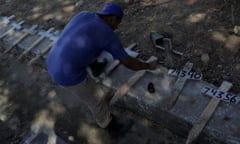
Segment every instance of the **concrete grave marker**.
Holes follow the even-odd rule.
[[[13,19],[15,16],[16,15],[12,15],[8,17],[6,16],[2,17],[2,22],[5,24],[9,24],[12,18]]]
[[[11,25],[11,28],[10,28],[6,31],[0,36],[0,39],[4,38],[4,37],[15,29],[20,30],[22,27],[22,23],[23,25],[24,21],[22,21],[18,23],[13,22]]]
[[[220,102],[220,99],[213,97],[208,104],[202,113],[199,118],[195,123],[191,130],[190,131],[187,139],[186,144],[189,144],[193,142],[199,135],[214,112]],[[226,81],[223,81],[223,82],[219,89],[220,91],[227,92],[232,86],[232,84]]]
[[[240,96],[228,93],[229,92],[221,91],[221,90],[206,86],[202,88],[201,91],[202,94],[217,98],[223,100],[223,101],[228,102],[234,104],[239,104],[240,102]]]
[[[187,72],[183,70],[173,69],[169,69],[168,74],[171,75],[178,77],[186,77],[187,79],[196,80],[202,80],[202,76],[203,77],[201,73],[197,72],[193,72],[191,71]]]
[[[175,83],[173,89],[172,96],[168,102],[167,103],[166,109],[167,107],[167,109],[171,109],[177,100],[179,95],[181,92],[185,84],[185,83],[188,79],[189,78],[185,76],[183,77],[180,76]],[[187,74],[191,71],[193,64],[194,63],[187,62],[184,67],[182,71],[183,72],[186,74]]]
[[[42,56],[43,56],[51,49],[55,42],[53,41],[49,43],[45,49],[44,49],[33,58],[31,60],[28,64],[29,65],[31,65]]]
[[[40,32],[39,35],[42,35],[30,45],[31,46],[27,48],[18,58],[19,60],[23,58],[23,56],[30,52],[33,48],[39,44],[46,36],[50,36],[49,35],[54,29],[55,28],[50,28],[49,30],[44,32]]]
[[[137,71],[133,76],[129,78],[128,82],[122,85],[115,93],[110,102],[110,105],[112,105],[120,98],[128,93],[133,85],[141,78],[142,78],[147,71],[148,70],[140,70],[142,71]],[[152,61],[157,60],[157,58],[153,56],[151,56],[147,61],[147,62],[151,62]]]
[[[5,54],[8,52],[15,46],[30,34],[34,32],[34,31],[37,27],[37,25],[33,25],[30,29],[23,29],[24,34],[15,41],[12,45],[5,49],[7,50],[4,51],[4,55]]]

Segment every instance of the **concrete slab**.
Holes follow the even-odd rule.
[[[10,31],[13,27],[9,25],[1,25],[3,26],[0,25],[1,26],[0,29],[0,38],[2,38],[5,34],[6,32]]]
[[[33,42],[40,38],[40,36],[38,35],[34,35],[30,34],[30,35],[26,37],[23,41],[18,44],[18,47],[24,50],[25,50],[30,47]]]
[[[12,32],[7,35],[2,39],[5,45],[4,47],[6,48],[11,46],[14,45],[16,41],[20,38],[22,37],[20,36],[24,35],[24,32],[15,30],[14,30]]]
[[[49,39],[44,39],[34,48],[33,49],[31,52],[37,54],[38,54],[49,45],[52,41]]]
[[[213,85],[203,81],[188,80],[179,97],[179,98],[174,106],[171,110],[166,110],[165,107],[166,103],[171,97],[171,92],[176,78],[168,75],[167,73],[162,73],[158,75],[155,75],[151,73],[148,73],[134,86],[127,96],[122,97],[115,105],[115,106],[130,110],[136,113],[154,121],[159,124],[163,124],[170,129],[174,130],[177,133],[186,137],[191,127],[200,115],[209,101],[211,97],[205,96],[201,94],[201,90],[205,85],[213,87]],[[197,141],[205,142],[220,143],[220,142],[230,144],[240,144],[240,134],[238,131],[240,127],[239,123],[240,117],[237,113],[239,112],[239,105],[233,105],[222,101],[201,135]],[[156,89],[156,93],[152,94],[147,91],[147,85],[150,81],[153,83]],[[113,87],[119,87],[119,82],[116,78],[112,80]],[[121,75],[126,75],[125,79],[129,79],[128,71],[121,69]]]
[[[120,65],[111,73],[103,80],[103,84],[108,87],[112,88],[116,88],[115,89],[120,87],[123,83],[127,82],[128,78],[132,76],[135,72],[136,71],[133,71],[129,69],[128,69],[124,66],[122,65]]]

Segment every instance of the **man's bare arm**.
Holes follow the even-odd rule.
[[[146,62],[142,62],[135,58],[129,56],[125,58],[121,60],[120,59],[120,63],[124,65],[128,68],[134,70],[150,69],[155,69],[157,64],[157,62],[155,61],[147,63]]]

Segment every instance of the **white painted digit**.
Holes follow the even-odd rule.
[[[194,75],[195,80],[196,79],[200,79],[201,77],[201,73],[196,72]]]
[[[204,94],[207,94],[208,92],[211,88],[207,87],[203,87],[205,88]]]
[[[216,95],[217,91],[216,89],[211,89],[211,93],[213,94],[214,97]]]
[[[236,96],[234,95],[230,100],[231,103],[236,103],[237,101],[236,100]]]

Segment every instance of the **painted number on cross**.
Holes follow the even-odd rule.
[[[200,80],[202,79],[202,74],[198,72],[191,72],[190,70],[190,72],[182,70],[174,69],[169,69],[168,74],[179,77],[183,77],[184,78],[185,77],[189,79]]]
[[[231,94],[227,92],[219,91],[221,90],[216,89],[206,86],[202,88],[201,93],[203,93],[203,94],[218,98],[224,101],[229,102],[234,104],[238,104],[240,101],[240,97],[236,95]]]

